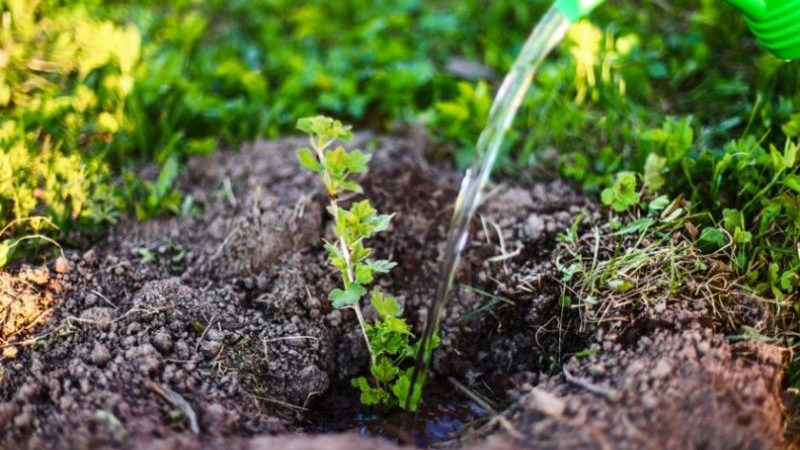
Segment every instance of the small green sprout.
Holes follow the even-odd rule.
[[[347,142],[352,138],[351,128],[334,119],[319,116],[300,119],[296,127],[309,135],[309,147],[298,149],[298,158],[302,167],[319,175],[326,190],[329,201],[328,211],[334,219],[336,242],[323,242],[330,264],[341,274],[342,286],[331,291],[329,299],[334,308],[351,308],[355,311],[370,357],[371,381],[364,377],[353,378],[352,385],[360,390],[360,399],[363,404],[380,406],[386,408],[405,407],[410,385],[411,368],[401,368],[404,362],[416,357],[418,345],[410,343],[414,336],[408,323],[401,317],[402,309],[394,298],[374,288],[370,294],[370,302],[380,318],[373,323],[367,323],[362,310],[361,301],[378,274],[388,273],[397,264],[393,261],[373,258],[371,249],[365,245],[365,241],[378,233],[388,229],[394,215],[378,213],[366,199],[352,203],[349,210],[340,205],[342,195],[348,192],[358,194],[364,193],[362,187],[350,177],[355,174],[366,174],[371,156],[358,150],[347,151],[342,146],[334,145],[338,141]],[[421,396],[422,383],[417,383],[409,403],[409,409],[416,410]]]
[[[603,190],[601,194],[601,199],[603,204],[610,206],[617,212],[623,212],[639,203],[640,196],[637,190],[637,184],[636,175],[631,172],[619,172],[613,185]]]

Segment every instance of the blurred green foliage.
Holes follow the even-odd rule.
[[[89,0],[0,0],[0,220],[8,225],[0,236],[0,251],[25,253],[19,239],[39,233],[64,239],[71,230],[96,230],[128,211],[143,219],[188,209],[175,185],[185,158],[261,136],[272,137],[289,131],[298,117],[321,113],[381,131],[417,121],[427,124],[444,155],[463,167],[471,158],[495,90],[531,28],[549,5],[548,1],[480,0],[235,0],[111,1]],[[800,133],[800,66],[775,59],[758,48],[737,12],[719,0],[678,0],[671,2],[610,2],[570,30],[565,42],[542,67],[520,113],[500,164],[507,175],[522,175],[530,165],[549,166],[598,194],[605,189],[609,204],[621,210],[634,201],[640,185],[650,199],[659,194],[684,197],[707,215],[704,246],[720,245],[727,232],[736,244],[731,261],[756,293],[789,300],[798,286],[800,222],[800,175],[795,151]],[[143,164],[157,163],[161,172],[142,171]]]

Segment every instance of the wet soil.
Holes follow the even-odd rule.
[[[332,310],[326,295],[337,282],[326,262],[321,240],[332,235],[316,180],[296,167],[294,152],[303,139],[251,143],[240,150],[192,160],[180,183],[197,205],[194,214],[144,223],[122,222],[98,245],[41,267],[18,267],[0,275],[3,313],[0,371],[0,448],[158,448],[292,449],[297,448],[389,448],[408,442],[484,448],[628,448],[767,449],[783,447],[780,391],[785,355],[779,348],[759,343],[731,343],[724,335],[737,325],[716,326],[709,304],[683,301],[666,304],[625,324],[580,326],[578,313],[561,305],[556,236],[582,211],[595,221],[603,219],[594,204],[561,181],[496,185],[490,191],[479,214],[442,330],[442,343],[433,360],[434,384],[442,387],[451,401],[428,400],[431,416],[421,427],[396,426],[375,412],[346,406],[347,380],[365,370],[369,361],[351,311]],[[380,256],[398,261],[398,267],[378,283],[398,298],[417,331],[421,329],[459,180],[457,172],[425,163],[417,140],[360,135],[355,143],[375,155],[365,189],[378,210],[397,214],[390,231],[372,242]]]

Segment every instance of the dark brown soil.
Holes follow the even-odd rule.
[[[290,139],[248,145],[239,152],[192,160],[182,182],[199,209],[193,216],[119,225],[104,242],[85,252],[67,252],[67,259],[41,268],[22,267],[1,275],[3,356],[0,365],[0,448],[215,448],[236,449],[363,448],[394,447],[389,440],[352,434],[307,436],[297,432],[324,429],[326,413],[332,420],[340,413],[324,401],[367,367],[367,356],[351,312],[332,310],[326,296],[337,280],[327,265],[321,243],[331,232],[315,178],[298,170],[293,152],[304,140]],[[556,266],[557,236],[583,210],[597,221],[601,216],[586,198],[560,182],[496,186],[486,197],[458,279],[463,285],[450,303],[434,365],[435,383],[450,389],[454,403],[466,398],[447,381],[450,377],[490,403],[500,413],[469,424],[451,444],[482,448],[571,448],[767,449],[783,447],[780,391],[785,356],[779,349],[763,344],[728,342],[716,327],[706,304],[670,303],[658,311],[663,320],[638,314],[623,336],[616,328],[593,324],[578,333],[578,314],[561,306]],[[428,165],[416,155],[417,143],[394,138],[358,136],[359,145],[376,154],[365,191],[379,210],[398,213],[391,230],[373,243],[378,252],[400,264],[380,285],[399,299],[418,331],[435,286],[436,268],[459,180],[457,172]],[[495,304],[472,287],[511,300]]]

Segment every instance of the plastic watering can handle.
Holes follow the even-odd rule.
[[[800,0],[725,0],[745,14],[745,20],[759,43],[778,57],[785,59],[800,59]],[[570,21],[574,22],[586,16],[605,0],[556,0],[554,7],[566,16]]]

